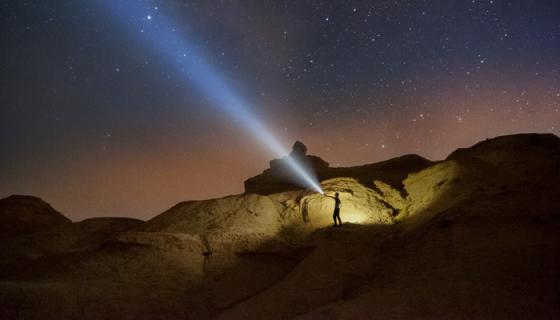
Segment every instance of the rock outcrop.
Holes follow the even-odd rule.
[[[267,169],[260,175],[247,179],[244,183],[246,193],[254,193],[264,195],[280,192],[302,189],[301,185],[297,184],[298,178],[293,172],[288,163],[289,157],[298,162],[304,168],[310,172],[318,174],[329,169],[329,163],[317,156],[307,155],[307,148],[301,141],[296,141],[293,146],[291,153],[287,157],[280,159],[274,159],[270,161],[270,168]]]
[[[390,184],[399,190],[403,191],[403,187],[402,182],[410,173],[419,171],[430,166],[432,162],[417,155],[407,155],[381,162],[353,167],[341,167],[331,168],[328,163],[319,157],[306,154],[307,149],[303,143],[297,141],[294,145],[290,155],[305,167],[311,173],[316,175],[318,181],[322,181],[338,177],[354,178],[363,185],[375,189],[374,180],[381,180]],[[246,180],[244,184],[246,193],[253,193],[265,195],[281,192],[296,190],[301,190],[303,187],[297,183],[298,179],[292,172],[286,162],[286,158],[270,160],[270,168],[266,170],[261,174]]]
[[[190,201],[181,203],[171,208],[165,212],[150,220],[140,230],[144,231],[182,233],[201,239],[207,251],[212,251],[212,247],[219,247],[228,246],[232,252],[239,252],[254,249],[269,240],[273,240],[274,236],[279,233],[282,224],[281,217],[272,200],[265,196],[252,194],[248,195],[240,195],[202,201]]]

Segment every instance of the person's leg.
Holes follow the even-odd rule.
[[[341,217],[340,219],[340,215],[338,212],[337,217],[337,218],[339,222],[339,226],[342,226]]]
[[[334,226],[337,226],[337,217],[339,221],[340,220],[339,215],[339,209],[337,208],[336,207],[333,213]]]

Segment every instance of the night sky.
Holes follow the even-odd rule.
[[[184,38],[211,65],[288,149],[295,140],[303,140],[311,154],[319,155],[333,166],[347,166],[370,163],[413,152],[433,160],[442,159],[456,148],[469,146],[485,138],[521,132],[560,132],[560,0],[521,1],[490,0],[378,1],[141,1],[73,0],[42,1],[3,0],[0,5],[0,197],[16,194],[37,195],[74,220],[96,216],[126,216],[148,219],[180,201],[217,197],[243,192],[243,180],[260,173],[276,155],[263,147],[255,136],[227,113],[205,92],[189,81],[189,70],[170,60],[169,43]]]

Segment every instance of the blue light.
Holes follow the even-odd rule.
[[[268,130],[251,109],[249,104],[239,95],[233,89],[220,72],[205,60],[202,53],[183,35],[179,34],[171,21],[165,17],[162,11],[158,9],[158,16],[156,20],[149,13],[154,7],[147,6],[142,0],[93,0],[95,4],[103,3],[105,7],[134,32],[140,35],[139,40],[149,45],[160,57],[179,70],[184,70],[184,80],[194,85],[204,95],[211,98],[220,108],[228,113],[240,126],[244,128],[261,142],[261,144],[273,152],[279,157],[285,156],[288,152],[274,135]],[[301,164],[291,157],[287,157],[286,162],[293,171],[301,178],[300,182],[317,192],[324,193],[316,179],[303,168]]]

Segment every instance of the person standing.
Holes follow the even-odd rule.
[[[341,201],[339,197],[339,193],[337,192],[334,197],[332,196],[326,195],[326,196],[334,199],[335,201],[335,205],[333,214],[334,226],[335,227],[339,226],[338,227],[342,226],[342,224],[340,216]]]

